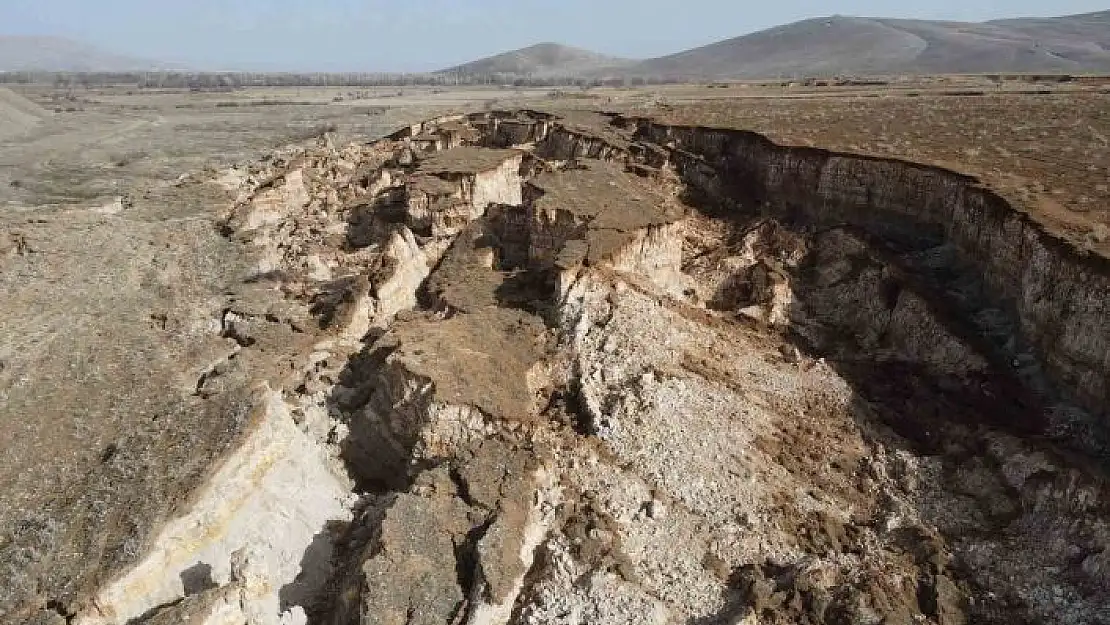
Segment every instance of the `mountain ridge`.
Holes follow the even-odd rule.
[[[905,19],[835,15],[800,20],[671,54],[643,60],[631,60],[555,43],[546,42],[461,64],[435,73],[500,74],[534,77],[554,76],[591,78],[634,77],[682,80],[744,79],[837,74],[859,75],[1015,72],[1075,73],[1110,72],[1110,10],[1056,17],[1018,17],[979,22]]]
[[[51,71],[74,72],[103,72],[148,70],[160,68],[160,64],[152,61],[115,53],[85,42],[56,36],[22,35],[0,35],[0,71]]]
[[[433,72],[442,75],[588,79],[635,78],[684,81],[775,78],[831,75],[957,74],[962,73],[1110,73],[1110,10],[1056,17],[1024,17],[968,22],[833,15],[802,20],[650,59],[628,59],[549,41],[496,54]],[[182,70],[186,68],[110,52],[90,44],[61,37],[0,35],[0,71],[118,72],[164,70]]]
[[[714,79],[765,78],[776,76],[816,74],[853,74],[1027,72],[1110,72],[1110,11],[1047,18],[1013,18],[983,22],[934,21],[833,15],[798,21],[641,62],[626,69],[631,75]]]

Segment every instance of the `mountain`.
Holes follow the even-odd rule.
[[[1024,18],[972,23],[834,16],[796,22],[668,56],[647,60],[625,68],[627,75],[699,79],[711,79],[846,74],[853,75],[915,73],[1053,72],[1076,73],[1110,71],[1110,11],[1053,18]]]
[[[701,80],[848,75],[975,73],[1110,73],[1110,11],[1060,17],[1007,19],[978,23],[836,16],[804,20],[658,58],[635,61],[553,43],[542,43],[445,69],[435,73],[472,75],[493,74],[541,78],[564,77],[597,78],[624,77],[688,80]],[[56,37],[0,36],[0,71],[116,71],[170,69],[165,64],[119,55],[77,41]]]
[[[524,76],[573,76],[607,72],[627,66],[635,62],[613,57],[586,50],[553,43],[541,43],[533,46],[500,54],[436,72],[442,74],[508,74]]]
[[[37,36],[0,36],[0,71],[44,71],[99,72],[126,71],[155,69],[160,65],[151,61],[115,54],[84,43],[59,37]]]

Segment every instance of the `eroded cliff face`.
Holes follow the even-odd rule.
[[[1047,232],[1040,224],[970,177],[918,164],[831,153],[822,150],[778,146],[753,133],[655,125],[645,122],[637,124],[637,137],[674,148],[675,165],[709,201],[725,206],[738,201],[750,207],[766,206],[768,211],[803,225],[848,224],[859,227],[896,253],[902,252],[907,263],[936,282],[946,300],[961,300],[964,316],[974,316],[976,307],[995,307],[1013,319],[1015,344],[999,346],[998,357],[1019,363],[1033,355],[1066,397],[1100,416],[1105,416],[1110,368],[1110,330],[1106,323],[1108,301],[1104,294],[1110,283],[1110,261],[1081,251]],[[982,294],[967,293],[968,287],[956,281],[975,279]],[[941,275],[944,271],[960,274],[953,280]],[[950,259],[937,257],[947,253],[951,247]]]
[[[224,234],[258,251],[257,282],[269,287],[270,308],[229,310],[220,323],[239,350],[197,385],[213,394],[235,361],[274,358],[274,343],[254,340],[269,326],[295,326],[299,340],[284,347],[289,369],[260,394],[260,423],[140,562],[77,612],[77,623],[553,624],[558,623],[1091,623],[1110,618],[1110,514],[1104,473],[1067,447],[1100,453],[1107,378],[1105,263],[1069,249],[967,176],[911,164],[777,146],[752,133],[671,127],[607,115],[488,112],[429,121],[370,144],[288,150],[254,171],[221,177],[239,198],[222,220]]]

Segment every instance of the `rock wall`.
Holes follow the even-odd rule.
[[[551,130],[538,151],[541,157],[557,160],[582,159],[586,158],[605,161],[625,159],[629,153],[623,147],[615,145],[609,140],[583,132],[579,132],[564,126],[557,126]]]
[[[522,180],[520,174],[522,159],[521,154],[505,160],[495,168],[487,171],[478,172],[474,177],[473,184],[464,196],[469,196],[471,205],[478,211],[484,213],[487,207],[493,204],[520,205],[522,200]]]
[[[554,117],[546,114],[533,111],[523,111],[519,114],[499,113],[471,115],[469,119],[481,133],[483,143],[491,147],[503,148],[537,143],[546,139],[554,123]]]
[[[103,588],[92,602],[93,609],[75,618],[76,625],[105,625],[133,621],[155,606],[171,605],[185,597],[237,581],[235,553],[249,554],[259,578],[255,588],[234,604],[236,614],[245,621],[243,614],[255,610],[262,616],[249,622],[259,625],[278,625],[280,612],[279,590],[287,602],[295,595],[310,597],[324,586],[330,574],[328,564],[332,554],[328,537],[316,533],[329,522],[341,523],[351,520],[350,483],[319,446],[296,426],[280,394],[266,390],[260,398],[256,425],[240,448],[227,458],[185,514],[171,521],[153,541],[154,549],[124,576]],[[324,570],[314,570],[304,556],[311,546]],[[308,575],[297,580],[302,588],[293,583],[303,569]]]
[[[417,172],[410,184],[405,185],[407,224],[416,231],[429,232],[432,236],[441,237],[455,235],[470,221],[483,215],[490,204],[520,205],[521,201],[521,179],[520,174],[522,155],[507,155],[503,161],[477,172]]]
[[[974,265],[996,299],[1005,302],[1020,322],[1021,336],[1034,346],[1050,378],[1074,401],[1093,413],[1105,415],[1110,397],[1110,327],[1104,320],[1110,317],[1110,260],[1075,249],[973,178],[939,168],[908,162],[832,153],[821,149],[780,146],[753,132],[669,126],[637,121],[637,138],[671,147],[675,166],[684,177],[717,202],[731,205],[736,200],[766,203],[774,211],[816,223],[849,222],[893,241],[909,238],[928,238],[953,244],[963,259]]]

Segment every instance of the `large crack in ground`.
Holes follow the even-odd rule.
[[[230,304],[217,325],[236,348],[228,370],[266,361],[274,371],[260,395],[256,427],[189,510],[161,533],[153,552],[70,619],[77,623],[468,623],[1110,623],[1110,515],[1105,496],[1104,400],[1107,393],[1105,263],[1071,252],[968,177],[916,165],[777,146],[751,133],[667,126],[614,116],[518,111],[435,119],[371,144],[281,151],[253,174],[224,176],[240,198],[220,225],[225,235],[257,250],[258,305]],[[207,565],[211,583],[184,588],[184,571]],[[219,394],[214,371],[204,373],[196,390]]]

